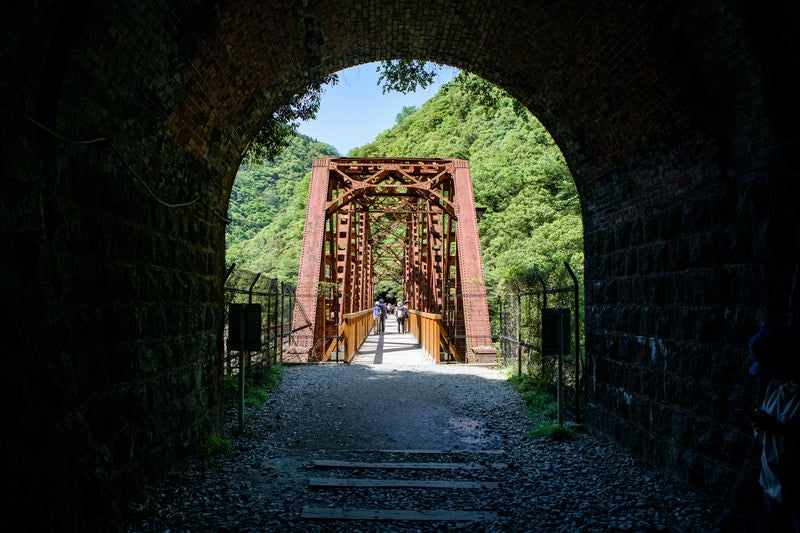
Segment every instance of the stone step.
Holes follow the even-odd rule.
[[[451,449],[447,450],[425,449],[384,449],[380,450],[358,450],[357,453],[380,453],[385,454],[428,455],[471,454],[504,455],[505,451],[501,449]]]
[[[496,512],[488,511],[454,510],[435,509],[425,510],[377,509],[337,508],[329,508],[304,506],[300,518],[315,519],[340,520],[368,520],[417,521],[452,521],[467,522],[497,520],[498,516]]]
[[[300,518],[318,520],[389,521],[406,522],[410,521],[441,522],[477,522],[498,520],[497,513],[485,510],[439,509],[383,509],[303,506]],[[447,479],[420,480],[414,479],[323,478],[322,478],[310,478],[307,487],[314,489],[341,489],[363,488],[395,490],[393,489],[494,490],[501,486],[497,481],[466,481]],[[311,462],[315,468],[328,469],[419,470],[450,470],[482,470],[487,468],[482,464],[458,462],[376,462],[333,460],[315,460]],[[358,453],[368,453],[393,454],[410,456],[419,455],[436,455],[442,457],[469,454],[502,455],[504,450],[444,450],[424,449],[367,450]],[[496,464],[492,467],[506,467]]]
[[[427,470],[457,469],[458,470],[478,470],[486,468],[483,465],[471,463],[448,463],[426,462],[364,462],[352,461],[330,460],[315,460],[311,462],[315,468],[338,468],[361,469],[404,469]]]
[[[460,481],[452,480],[428,480],[394,479],[385,480],[379,479],[349,478],[310,478],[308,486],[314,488],[348,488],[352,487],[359,488],[421,488],[428,489],[432,488],[445,489],[495,489],[499,488],[499,483],[493,482]]]

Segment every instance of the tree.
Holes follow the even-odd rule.
[[[241,167],[234,182],[228,213],[232,222],[228,225],[226,239],[226,254],[228,262],[234,262],[241,268],[264,273],[268,276],[292,283],[296,282],[302,243],[308,189],[310,181],[311,167],[313,159],[339,155],[332,146],[315,141],[303,135],[296,135],[289,138],[289,147],[271,161],[265,161]]]
[[[582,227],[579,201],[573,180],[560,151],[543,126],[522,106],[504,91],[473,75],[462,72],[416,112],[405,117],[403,122],[378,135],[371,144],[350,151],[353,157],[432,157],[469,159],[476,203],[487,208],[479,223],[479,230],[485,274],[488,280],[512,280],[522,272],[533,268],[544,272],[561,269],[564,261],[568,261],[578,275],[582,276]]]
[[[323,86],[328,85],[334,85],[339,82],[337,74],[331,74],[317,81],[305,85],[292,99],[290,103],[279,108],[257,133],[251,141],[244,158],[244,163],[250,165],[261,162],[272,161],[288,147],[296,133],[300,121],[315,119],[320,104]]]
[[[415,106],[404,106],[400,113],[396,114],[395,124],[399,125],[409,116],[415,113],[419,109]]]
[[[425,88],[432,84],[439,69],[438,65],[421,60],[401,60],[396,60],[382,61],[376,70],[380,73],[378,81],[378,85],[382,85],[382,89],[383,93],[392,91],[404,93],[414,92],[418,87]]]
[[[324,85],[334,85],[338,83],[338,75],[334,73],[307,84],[293,96],[290,103],[280,107],[259,130],[251,141],[245,153],[243,164],[248,165],[272,161],[286,149],[295,135],[300,121],[311,120],[315,118],[320,105]],[[391,91],[406,93],[414,91],[418,87],[425,88],[432,84],[439,69],[439,65],[421,60],[392,60],[381,62],[377,69],[380,74],[378,84],[383,83],[382,89],[384,93]],[[397,118],[398,123],[415,108],[405,108]]]

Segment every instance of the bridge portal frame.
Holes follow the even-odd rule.
[[[372,307],[375,287],[379,279],[395,279],[402,284],[403,294],[411,309],[440,314],[447,337],[441,340],[453,359],[460,362],[494,364],[496,355],[492,342],[469,164],[467,160],[430,158],[320,158],[313,162],[290,345],[283,362],[302,363],[323,360],[337,337],[340,317]]]

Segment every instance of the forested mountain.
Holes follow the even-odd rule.
[[[305,219],[305,213],[313,159],[338,155],[334,147],[300,135],[293,138],[288,148],[273,161],[242,166],[238,171],[232,191],[228,214],[232,222],[227,228],[226,245],[228,263],[235,262],[239,267],[292,283],[296,283]]]
[[[578,197],[571,175],[557,146],[540,122],[503,91],[474,76],[462,73],[414,113],[401,113],[395,126],[379,135],[373,143],[353,150],[350,155],[356,157],[433,157],[469,159],[476,205],[487,209],[478,223],[486,280],[514,279],[533,269],[542,272],[562,269],[565,260],[580,274],[583,269],[582,226]]]
[[[514,280],[533,270],[544,272],[563,270],[562,263],[567,260],[581,277],[583,269],[582,234],[579,200],[570,174],[559,150],[542,125],[507,94],[477,77],[462,73],[419,109],[409,108],[398,114],[395,126],[381,134],[369,145],[355,149],[348,155],[354,157],[431,157],[469,159],[476,203],[486,209],[478,224],[487,281]],[[228,261],[236,261],[240,266],[293,282],[298,268],[311,163],[314,158],[336,155],[332,147],[299,136],[285,153],[269,164],[240,170],[235,183],[229,213],[234,221],[228,229]]]

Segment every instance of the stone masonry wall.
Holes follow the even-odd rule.
[[[209,173],[206,166],[175,149],[166,130],[153,119],[164,115],[160,100],[146,98],[147,91],[170,90],[168,80],[160,87],[155,84],[174,59],[176,45],[153,14],[56,3],[35,12],[31,6],[11,17],[20,31],[3,35],[4,58],[12,87],[4,86],[2,189],[3,300],[13,317],[4,330],[2,346],[6,380],[2,399],[11,438],[3,440],[3,524],[16,529],[20,517],[33,530],[90,530],[100,527],[94,520],[117,509],[134,490],[190,453],[204,437],[221,426],[222,365],[215,341],[223,317],[221,269],[224,264],[224,222],[209,210],[207,197],[184,208],[164,205],[193,201],[199,194],[208,194]]]
[[[49,1],[6,5],[0,35],[2,126],[0,141],[0,293],[10,312],[0,344],[8,382],[2,392],[11,438],[2,440],[4,522],[24,513],[33,527],[85,529],[112,515],[130,492],[196,448],[203,437],[220,428],[222,367],[218,332],[222,321],[225,213],[235,172],[247,142],[276,109],[309,82],[356,63],[399,57],[430,59],[468,69],[512,92],[543,122],[563,150],[581,196],[585,236],[586,344],[591,426],[672,475],[736,503],[758,487],[752,482],[752,445],[738,410],[754,407],[762,384],[744,374],[745,341],[765,319],[776,323],[797,316],[798,211],[795,207],[799,163],[796,136],[800,67],[797,10],[774,2],[755,7],[728,1],[585,2],[379,0],[288,2],[186,0],[160,4]]]

